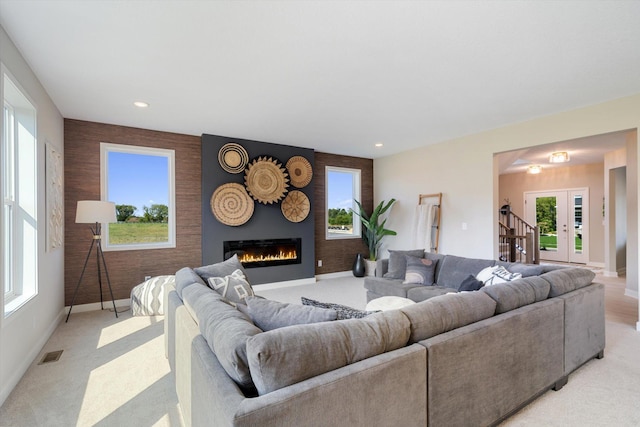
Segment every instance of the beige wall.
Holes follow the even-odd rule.
[[[499,176],[499,198],[500,204],[504,204],[505,199],[509,200],[514,213],[522,218],[525,218],[524,205],[524,191],[561,190],[579,188],[588,188],[590,208],[589,213],[589,264],[604,265],[604,224],[602,211],[604,192],[604,163],[593,164],[549,169],[544,169],[542,173],[535,175],[524,173],[503,174]]]
[[[385,248],[410,248],[412,243],[412,221],[414,208],[419,193],[443,192],[442,225],[440,237],[440,252],[465,256],[492,258],[497,257],[497,225],[500,200],[498,191],[499,179],[494,154],[511,150],[640,127],[640,94],[600,104],[544,117],[529,121],[426,146],[421,148],[374,160],[374,202],[394,197],[399,201],[392,210],[388,226],[399,234],[387,240]],[[634,275],[630,270],[638,267],[638,184],[637,175],[639,157],[634,152],[628,166],[628,189],[635,194],[634,200],[627,200],[630,205],[628,258],[633,261],[628,263],[627,273],[630,286],[637,290],[637,270]],[[466,222],[466,230],[461,226]]]

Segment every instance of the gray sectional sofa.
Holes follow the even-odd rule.
[[[294,325],[263,332],[241,311],[229,305],[189,267],[176,273],[175,289],[166,292],[165,343],[185,424],[195,426],[366,426],[483,426],[496,424],[550,388],[562,388],[570,373],[590,359],[604,356],[604,286],[593,282],[594,275],[590,270],[574,268],[549,270],[545,267],[528,266],[527,277],[470,292],[456,292],[452,285],[495,261],[427,254],[423,256],[437,258],[436,286],[406,287],[400,279],[366,278],[367,298],[394,295],[421,301],[401,309],[372,314],[364,318]],[[427,297],[420,292],[430,291],[440,294]],[[379,262],[380,276],[385,262]]]

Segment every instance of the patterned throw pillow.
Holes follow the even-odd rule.
[[[522,273],[512,273],[507,270],[502,266],[494,266],[492,267],[488,267],[479,272],[476,276],[476,279],[483,282],[484,286],[489,286],[497,284],[511,281],[516,280],[522,278]]]
[[[420,258],[424,256],[424,249],[418,249],[414,250],[389,250],[388,272],[383,275],[384,278],[395,279],[404,279],[406,271],[406,257],[408,256]]]
[[[406,270],[404,284],[418,284],[428,286],[432,286],[434,283],[434,279],[435,269],[437,261],[422,258],[407,256],[406,259]]]
[[[246,304],[245,298],[249,296],[255,296],[254,291],[241,270],[238,269],[229,275],[222,277],[209,277],[208,282],[209,286],[223,297],[233,304]]]
[[[356,318],[363,318],[369,315],[378,312],[376,311],[368,311],[358,310],[351,307],[333,303],[325,303],[315,300],[303,297],[301,297],[301,301],[303,305],[311,306],[328,309],[334,309],[337,313],[337,320],[351,319]]]

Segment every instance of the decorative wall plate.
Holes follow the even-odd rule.
[[[308,215],[310,211],[310,202],[307,196],[302,191],[294,190],[289,192],[285,199],[281,202],[281,209],[285,218],[290,221],[295,223],[303,221]]]
[[[250,195],[258,202],[265,204],[277,203],[287,192],[289,178],[287,172],[278,161],[270,157],[265,156],[253,160],[247,167],[245,171],[245,185]]]
[[[227,172],[236,174],[244,171],[249,159],[247,151],[240,145],[236,143],[227,143],[219,150],[218,159],[221,166]]]
[[[224,224],[232,226],[238,226],[247,222],[253,214],[254,210],[254,202],[241,184],[235,183],[228,183],[220,186],[215,190],[211,198],[210,203],[212,211],[217,220]]]
[[[286,165],[290,178],[291,184],[298,188],[302,188],[309,184],[313,176],[312,166],[307,159],[301,156],[293,156],[287,161]]]

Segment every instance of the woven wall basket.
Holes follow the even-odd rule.
[[[310,211],[310,202],[307,196],[302,191],[294,190],[289,192],[286,198],[281,202],[281,209],[285,218],[290,221],[296,223],[303,221],[308,215]]]
[[[293,156],[287,161],[286,165],[290,178],[291,184],[298,188],[302,188],[306,186],[311,182],[313,175],[313,170],[311,165],[307,159],[301,156]]]
[[[289,180],[287,172],[278,161],[270,157],[265,156],[253,160],[247,167],[245,171],[245,185],[250,195],[257,201],[264,204],[268,204],[277,203],[286,193],[289,186],[288,182]]]
[[[217,220],[225,225],[238,226],[247,222],[253,214],[254,210],[254,202],[241,184],[235,183],[228,183],[220,186],[214,191],[210,202],[212,211]]]
[[[227,172],[236,174],[244,171],[249,159],[247,151],[240,145],[236,143],[227,143],[219,150],[218,159],[221,166]]]

